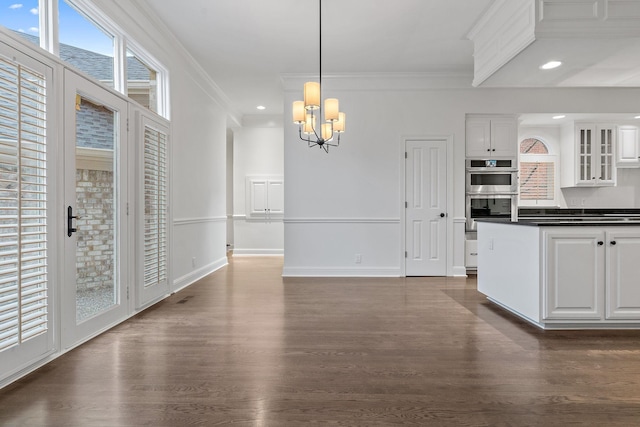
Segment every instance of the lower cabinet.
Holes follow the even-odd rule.
[[[469,269],[473,269],[477,268],[478,263],[477,262],[478,257],[477,240],[465,240],[465,267]]]
[[[607,245],[605,257],[605,267],[607,271],[605,287],[606,293],[606,319],[640,319],[640,230],[632,231],[626,231],[622,228],[607,232]]]
[[[640,237],[640,230],[636,227],[582,227],[581,226],[545,230],[543,240],[543,318],[550,320],[588,320],[595,321],[611,319],[616,320],[640,320]]]

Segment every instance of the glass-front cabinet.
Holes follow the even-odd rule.
[[[616,125],[609,125],[586,123],[578,123],[575,130],[576,140],[576,163],[575,186],[611,186],[615,185],[615,168],[614,164]]]

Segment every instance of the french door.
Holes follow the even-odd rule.
[[[54,281],[57,257],[55,229],[56,217],[53,207],[56,173],[55,132],[50,132],[52,119],[52,68],[0,42],[0,381],[54,352]]]
[[[64,277],[62,301],[62,343],[64,348],[68,348],[88,339],[124,319],[129,314],[129,267],[128,213],[127,126],[127,102],[100,86],[66,69],[64,79],[64,127],[65,131],[64,162],[64,226]]]
[[[446,276],[446,251],[447,245],[446,226],[446,175],[447,156],[446,151],[446,140],[417,140],[415,141],[406,141],[405,189],[406,193],[405,220],[405,239],[406,251],[405,274],[409,276]]]

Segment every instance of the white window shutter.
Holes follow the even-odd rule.
[[[0,58],[0,351],[16,346],[47,332],[48,321],[47,214],[46,118],[46,89],[44,76],[23,66]]]

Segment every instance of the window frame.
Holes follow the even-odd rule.
[[[518,206],[527,207],[555,207],[559,206],[559,186],[558,163],[558,156],[552,152],[550,144],[544,140],[546,138],[535,136],[523,136],[519,138],[518,149],[518,165],[520,178],[518,185]],[[527,199],[523,200],[521,197],[522,193],[521,187],[523,182],[522,171],[522,163],[549,163],[553,164],[553,199]],[[546,147],[547,154],[527,154],[520,151],[522,142],[528,139],[536,139]]]
[[[147,65],[153,67],[157,74],[157,109],[154,113],[170,121],[169,84],[169,71],[145,49],[109,18],[89,0],[67,0],[79,13],[92,22],[103,31],[114,38],[114,67],[113,74],[114,78],[113,89],[129,98],[127,94],[127,88],[126,53],[128,49]],[[59,27],[58,11],[59,2],[64,0],[39,0],[40,28],[40,47],[60,58]]]

